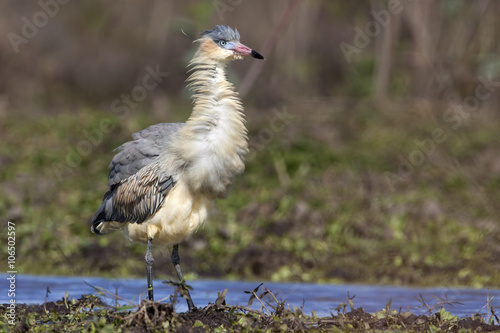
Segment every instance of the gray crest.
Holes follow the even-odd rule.
[[[211,37],[214,41],[218,40],[233,41],[239,42],[240,40],[240,35],[237,30],[238,29],[233,30],[229,26],[217,25],[215,29],[211,30],[207,30],[199,34],[203,36],[207,36]]]

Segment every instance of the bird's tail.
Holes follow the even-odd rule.
[[[112,203],[113,193],[112,189],[104,195],[103,201],[91,221],[91,230],[94,234],[98,235],[102,235],[108,232],[117,230],[122,229],[125,225],[126,220],[114,209]]]

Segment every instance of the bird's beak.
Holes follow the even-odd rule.
[[[237,54],[245,56],[251,55],[253,57],[257,59],[264,59],[264,57],[260,54],[254,50],[240,43],[235,43],[235,48],[234,46],[233,51]]]

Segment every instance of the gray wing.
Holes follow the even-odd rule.
[[[101,234],[98,227],[100,223],[110,221],[139,223],[143,222],[160,208],[168,192],[175,184],[171,175],[160,174],[158,159],[161,150],[178,130],[183,127],[184,123],[162,123],[150,127],[133,135],[134,140],[126,143],[118,148],[119,152],[114,157],[110,165],[109,182],[110,189],[104,196],[103,201],[92,219],[92,233]]]
[[[117,184],[135,174],[141,169],[147,165],[153,163],[160,153],[161,148],[167,144],[173,134],[185,125],[184,123],[161,123],[150,127],[139,132],[133,134],[134,140],[127,142],[116,149],[119,152],[115,155],[110,164],[109,181],[109,186]]]

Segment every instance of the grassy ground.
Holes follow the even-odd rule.
[[[189,279],[200,277],[255,280],[489,287],[500,287],[500,229],[497,204],[500,198],[500,119],[480,110],[459,126],[442,119],[448,107],[408,101],[379,104],[372,101],[326,100],[296,100],[275,109],[248,109],[251,147],[245,174],[238,178],[228,198],[216,202],[209,220],[180,250],[183,268]],[[90,233],[89,222],[106,189],[108,165],[112,157],[112,150],[130,138],[130,134],[159,121],[182,121],[188,114],[188,110],[157,119],[135,110],[123,117],[103,111],[81,107],[77,111],[40,116],[28,116],[12,111],[0,123],[0,215],[16,224],[16,267],[19,273],[68,275],[143,276],[145,246],[138,244],[129,244],[120,233],[97,237]],[[156,278],[173,277],[168,249],[155,248]],[[443,130],[437,141],[432,135],[437,128]],[[6,224],[2,223],[2,234],[6,235]],[[7,254],[5,247],[0,250],[3,256]]]
[[[144,300],[138,305],[132,303],[121,305],[122,301],[115,298],[115,306],[106,305],[101,299],[94,295],[83,295],[79,300],[65,298],[57,302],[50,302],[39,305],[17,305],[15,319],[9,316],[8,304],[0,305],[0,330],[8,331],[11,327],[13,332],[49,332],[72,331],[105,332],[119,331],[124,332],[304,332],[361,332],[368,331],[429,332],[461,332],[496,331],[500,329],[498,317],[490,304],[486,304],[484,313],[477,313],[465,318],[459,318],[439,307],[430,307],[422,299],[422,307],[427,307],[427,315],[416,315],[410,312],[392,309],[389,302],[384,309],[370,315],[361,308],[356,308],[352,297],[341,304],[327,317],[319,317],[314,313],[310,316],[303,313],[301,308],[290,308],[285,300],[279,300],[267,289],[259,291],[260,286],[249,292],[249,301],[246,306],[228,305],[225,301],[226,290],[220,293],[217,299],[205,307],[184,313],[174,313],[174,305],[177,300],[175,295],[170,302],[162,303]],[[249,308],[253,302],[260,302],[262,310],[258,311]],[[100,294],[107,293],[101,290]]]

